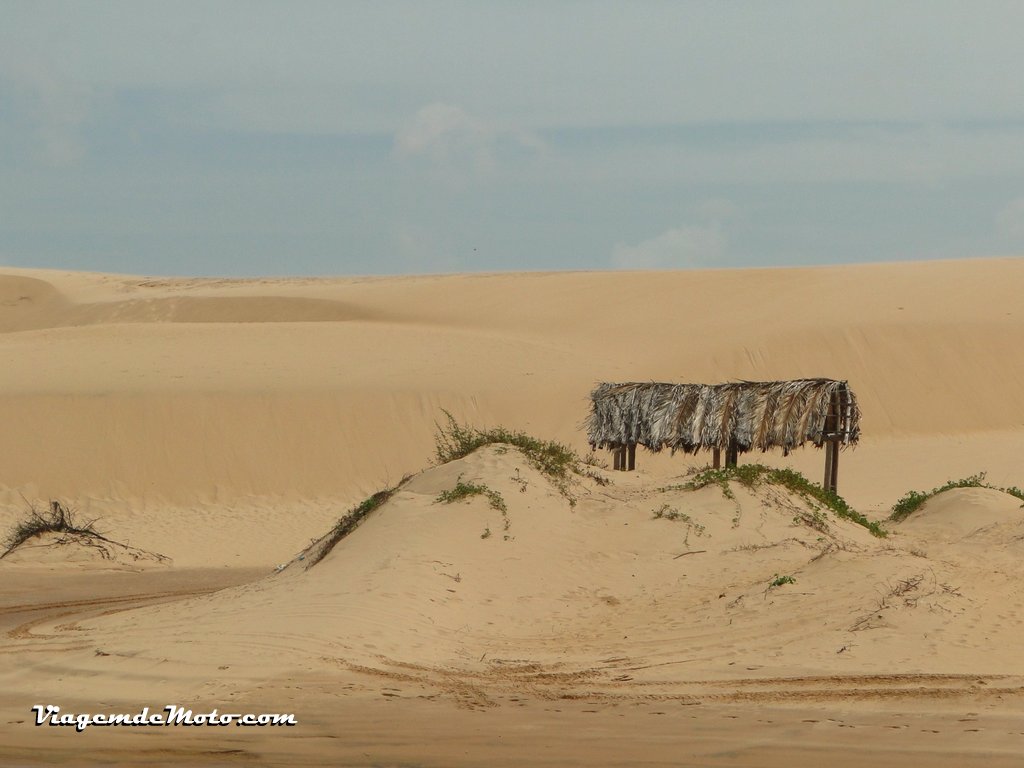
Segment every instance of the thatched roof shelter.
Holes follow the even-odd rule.
[[[592,407],[585,424],[591,448],[618,449],[640,445],[656,452],[666,449],[692,454],[704,449],[736,452],[781,448],[784,454],[809,442],[818,447],[854,444],[858,442],[860,411],[854,394],[845,381],[826,379],[799,379],[790,381],[756,382],[742,381],[715,385],[654,383],[601,383],[591,393]]]

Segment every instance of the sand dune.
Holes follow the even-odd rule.
[[[858,525],[815,510],[782,488],[733,489],[733,500],[714,485],[697,491],[651,489],[640,484],[577,487],[575,506],[515,452],[493,447],[418,476],[314,566],[295,558],[283,572],[258,583],[205,598],[82,624],[97,629],[89,638],[107,652],[129,655],[144,667],[158,658],[195,668],[195,644],[174,637],[173,628],[187,625],[206,638],[201,654],[257,666],[279,664],[282,651],[296,667],[325,660],[405,676],[413,666],[427,679],[460,671],[473,676],[495,675],[528,662],[532,673],[548,673],[561,686],[570,675],[588,691],[629,694],[624,677],[661,689],[695,677],[688,663],[700,669],[697,679],[734,678],[732,667],[830,673],[843,646],[857,646],[842,661],[842,668],[860,673],[1024,673],[1011,646],[1022,625],[1017,619],[977,626],[968,607],[1004,567],[1006,582],[1020,578],[1020,532],[1024,519],[1019,500],[991,491],[1005,528],[988,546],[1001,552],[984,563],[945,518],[949,509],[963,510],[963,496],[954,491],[934,500],[886,539],[878,539]],[[492,509],[484,497],[449,505],[436,499],[460,480],[493,488],[507,503],[507,513]],[[930,532],[931,552],[920,551],[916,535],[921,519],[932,520],[950,540]],[[960,651],[965,643],[992,655],[986,665]],[[653,512],[667,506],[681,518],[655,518]],[[771,586],[779,575],[791,576],[795,582]],[[85,656],[79,664],[103,667]]]
[[[1015,586],[1021,577],[1023,512],[1019,499],[986,489],[953,490],[935,497],[882,540],[777,486],[752,487],[654,488],[634,477],[606,487],[581,478],[565,494],[513,449],[490,446],[415,477],[313,566],[301,552],[278,574],[211,594],[96,616],[33,622],[13,629],[9,650],[25,657],[18,675],[7,675],[8,696],[86,701],[101,689],[104,700],[237,702],[270,685],[269,701],[306,709],[305,696],[282,698],[280,689],[328,679],[353,702],[379,696],[485,713],[529,701],[577,701],[610,717],[618,707],[702,706],[819,707],[900,715],[909,707],[933,711],[1002,712],[1024,698],[1024,666],[1014,648],[1024,624]],[[437,498],[460,482],[483,484],[500,495],[507,509],[495,509],[483,495],[447,505]],[[961,519],[973,507],[985,511],[978,530],[966,532]]]
[[[40,546],[1,560],[0,616],[8,630],[0,714],[20,760],[42,733],[19,723],[40,696],[91,706],[177,699],[299,710],[315,726],[284,749],[265,733],[238,747],[253,758],[324,757],[314,740],[338,737],[331,707],[364,714],[385,699],[411,724],[441,713],[466,727],[501,710],[527,731],[560,707],[575,731],[550,764],[599,761],[634,744],[684,744],[676,718],[651,726],[665,707],[702,709],[724,724],[703,732],[711,745],[759,732],[765,743],[841,743],[815,730],[853,711],[880,734],[890,757],[954,755],[960,742],[888,742],[881,713],[906,713],[943,726],[986,718],[1001,725],[963,755],[1010,755],[1020,747],[1006,724],[1024,701],[1024,668],[1014,650],[1021,628],[1020,580],[1024,513],[1018,499],[991,488],[956,488],[933,498],[881,539],[776,487],[674,490],[706,458],[640,454],[638,473],[605,472],[612,486],[580,477],[568,498],[516,451],[494,446],[425,472],[443,410],[475,426],[503,424],[588,451],[580,428],[591,386],[599,380],[713,381],[824,376],[849,379],[864,411],[861,446],[841,456],[840,491],[854,507],[879,520],[903,493],[985,470],[993,486],[1021,485],[1019,453],[1024,441],[1023,260],[997,259],[812,269],[446,276],[401,278],[204,280],[12,270],[0,273],[0,530],[22,518],[27,504],[58,497],[118,542],[174,561],[94,560],[89,549]],[[410,473],[419,473],[311,569],[308,548],[353,504]],[[460,480],[486,484],[508,503],[505,515],[478,497],[448,506],[436,500]],[[790,456],[744,457],[799,469],[818,480],[823,456],[810,449]],[[96,580],[94,600],[71,588],[75,578],[111,566],[110,593]],[[136,738],[109,731],[87,737],[113,760]],[[789,713],[786,728],[769,739],[756,723],[764,706]],[[176,735],[169,743],[219,761],[207,737]],[[585,735],[592,726],[611,730],[607,756],[588,751]],[[774,764],[764,753],[718,754],[721,764]],[[389,744],[384,713],[377,726],[365,715],[368,744]],[[459,741],[455,731],[436,762],[453,765]],[[416,757],[393,743],[387,760]],[[475,755],[503,756],[495,742]],[[806,707],[824,708],[833,720],[808,714]],[[409,727],[410,742],[430,731]],[[178,578],[190,587],[161,588]]]

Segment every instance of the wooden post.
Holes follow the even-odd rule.
[[[615,448],[615,469],[622,471],[627,471],[627,446],[623,445]]]
[[[735,441],[731,441],[727,449],[725,463],[727,468],[731,467],[734,468],[738,465],[738,448]]]
[[[636,447],[636,443],[629,443],[627,451],[627,468],[630,472],[635,470]]]
[[[825,465],[824,472],[823,487],[826,491],[833,490],[832,483],[834,460],[834,453],[835,445],[834,441],[830,440],[825,443]]]
[[[831,469],[830,488],[832,492],[837,493],[838,481],[838,472],[840,448],[840,443],[838,440],[831,443],[833,451]]]
[[[613,466],[615,471],[618,471],[622,469],[622,453],[621,448],[617,447],[612,449],[613,455]]]
[[[721,450],[717,447],[713,449],[713,468],[718,470],[721,466]]]
[[[829,410],[823,427],[826,452],[825,457],[825,466],[823,482],[823,488],[827,491],[836,492],[837,488],[838,467],[840,414],[840,399],[837,391],[831,397]]]

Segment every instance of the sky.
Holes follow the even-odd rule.
[[[530,270],[659,269],[804,265],[1024,254],[1024,3],[987,1],[777,2],[541,0],[314,2],[0,0],[0,265],[160,275],[348,275]]]

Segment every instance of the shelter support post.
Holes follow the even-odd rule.
[[[735,442],[730,442],[726,452],[725,464],[727,468],[735,468],[738,463],[738,448]]]
[[[625,446],[620,446],[613,449],[613,462],[614,470],[625,471],[626,467],[626,450]]]
[[[636,443],[629,443],[627,449],[627,470],[631,471],[635,470],[636,458]]]
[[[717,447],[713,449],[713,468],[718,470],[721,466],[721,450]]]
[[[823,482],[823,487],[826,491],[837,492],[838,469],[840,448],[840,441],[838,437],[841,422],[840,401],[838,393],[833,393],[830,405],[830,412],[826,417],[825,430],[830,439],[826,440],[825,468]]]
[[[828,489],[835,493],[838,493],[838,473],[840,450],[840,445],[839,441],[832,441],[829,446],[832,452],[830,468],[830,475]]]
[[[824,476],[822,486],[827,491],[835,491],[832,485],[833,481],[833,468],[835,464],[835,455],[836,443],[833,441],[828,441],[825,445],[825,459]]]

